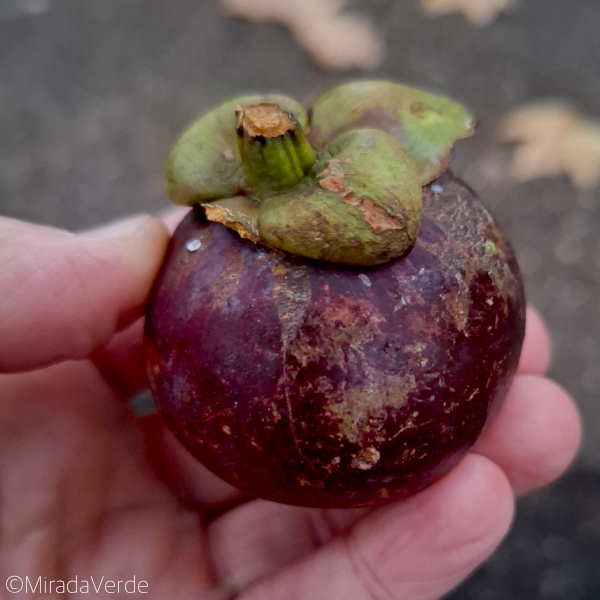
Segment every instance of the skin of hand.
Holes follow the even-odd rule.
[[[436,600],[457,585],[496,549],[511,526],[515,497],[544,486],[562,474],[575,455],[581,436],[580,419],[574,402],[560,386],[544,377],[550,358],[549,338],[543,322],[533,310],[528,311],[526,339],[517,376],[504,404],[471,453],[437,483],[410,499],[372,510],[323,510],[292,507],[244,497],[192,459],[155,415],[139,419],[128,410],[127,398],[146,386],[142,344],[143,310],[170,236],[164,222],[176,223],[183,214],[177,211],[162,221],[145,215],[80,235],[0,217],[0,560],[3,582],[11,575],[67,581],[73,579],[147,580],[147,598],[179,600],[282,600]]]

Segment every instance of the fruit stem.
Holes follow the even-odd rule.
[[[316,153],[307,140],[301,124],[291,115],[275,104],[262,103],[237,109],[237,131],[239,148],[247,184],[250,192],[260,200],[270,195],[287,190],[301,181],[316,161],[317,157]]]

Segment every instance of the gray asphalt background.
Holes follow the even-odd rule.
[[[600,190],[577,194],[565,179],[544,180],[518,185],[504,180],[511,149],[494,141],[494,128],[500,115],[528,101],[548,97],[569,98],[583,111],[600,117],[600,3],[595,0],[521,0],[518,10],[477,31],[458,16],[427,21],[418,14],[413,0],[373,0],[355,3],[371,15],[387,39],[387,59],[377,74],[442,92],[466,103],[481,121],[475,138],[458,146],[452,168],[479,192],[514,244],[524,275],[529,299],[549,322],[555,345],[551,374],[576,397],[584,417],[587,437],[575,468],[559,483],[520,502],[514,530],[496,555],[469,581],[451,595],[452,600],[561,599],[600,599],[600,320]],[[194,116],[227,96],[250,90],[277,90],[308,101],[321,90],[348,77],[321,71],[295,44],[284,28],[222,18],[214,0],[0,0],[0,214],[74,229],[92,226],[131,212],[158,211],[169,206],[162,185],[162,166],[171,141]]]

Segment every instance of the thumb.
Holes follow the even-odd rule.
[[[108,342],[115,332],[127,325],[142,312],[168,243],[168,231],[159,220],[149,216],[137,216],[94,231],[77,234],[0,217],[0,372],[12,372],[36,368],[63,360],[84,358],[99,346]]]

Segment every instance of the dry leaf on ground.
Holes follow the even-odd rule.
[[[583,117],[569,104],[562,102],[549,102],[541,104],[534,104],[522,107],[508,114],[501,120],[498,130],[499,138],[503,141],[517,143],[510,167],[511,178],[521,181],[542,177],[565,175],[569,177],[574,186],[580,189],[591,189],[600,183],[600,122]]]
[[[383,43],[370,21],[362,15],[344,11],[348,0],[220,0],[227,16],[244,18],[256,22],[275,22],[287,26],[292,32],[300,45],[306,49],[321,67],[334,69],[353,69],[371,70],[379,67],[383,59]]]
[[[512,7],[516,4],[516,0],[420,0],[419,7],[424,14],[432,16],[439,16],[454,13],[460,13],[473,25],[479,27],[483,27],[488,25],[501,13]]]

